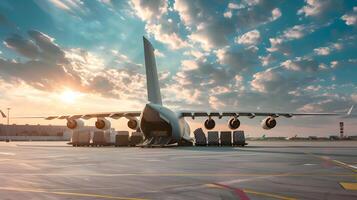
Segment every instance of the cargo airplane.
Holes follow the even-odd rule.
[[[226,112],[210,111],[206,110],[202,111],[179,111],[175,112],[163,105],[162,101],[156,64],[154,53],[154,49],[151,43],[144,37],[143,38],[147,86],[148,102],[142,111],[132,111],[112,112],[85,114],[67,115],[63,115],[40,117],[20,117],[23,118],[42,118],[47,120],[60,119],[67,120],[67,127],[74,130],[79,129],[84,126],[84,121],[92,118],[96,118],[95,127],[102,130],[106,130],[111,128],[111,123],[107,118],[116,119],[124,117],[128,119],[127,126],[131,129],[136,130],[140,129],[146,138],[140,146],[161,146],[190,144],[194,141],[190,136],[190,128],[185,118],[193,118],[201,117],[205,118],[204,127],[208,130],[214,129],[216,124],[214,118],[229,117],[228,123],[228,127],[233,130],[238,129],[240,125],[239,117],[246,117],[250,118],[259,117],[265,117],[261,123],[262,129],[273,129],[277,124],[277,117],[283,117],[290,118],[294,116],[327,116],[344,115],[340,113],[295,113],[273,112],[248,112],[234,111]],[[347,113],[348,116],[351,112],[353,107]],[[6,117],[2,111],[1,116]]]

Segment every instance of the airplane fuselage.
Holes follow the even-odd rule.
[[[145,137],[144,145],[167,144],[171,144],[176,143],[183,139],[189,140],[190,130],[189,126],[185,119],[181,117],[176,113],[169,109],[161,105],[156,104],[148,103],[145,107],[141,114],[140,119],[140,128],[143,133]]]

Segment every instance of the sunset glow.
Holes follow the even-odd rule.
[[[70,90],[67,90],[63,91],[60,95],[60,99],[65,103],[72,103],[76,102],[77,99],[81,96],[83,96],[78,92],[77,92]]]

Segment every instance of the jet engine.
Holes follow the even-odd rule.
[[[236,117],[232,117],[228,122],[228,127],[233,130],[238,129],[240,125],[240,122],[238,118]]]
[[[271,129],[275,127],[277,123],[275,119],[276,118],[270,117],[265,118],[264,120],[262,120],[261,124],[262,128],[267,130]]]
[[[69,129],[73,129],[80,128],[84,127],[84,121],[79,119],[68,119],[67,122],[67,126]]]
[[[95,126],[97,129],[106,130],[111,128],[111,122],[108,120],[104,118],[98,118],[96,122],[95,121]]]
[[[205,128],[208,130],[210,130],[214,128],[215,126],[215,121],[213,119],[209,118],[210,119],[207,119],[204,123]]]
[[[127,125],[130,129],[137,130],[139,125],[139,123],[137,119],[130,119],[127,123]]]

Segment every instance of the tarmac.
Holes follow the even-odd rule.
[[[35,199],[133,199],[239,199],[243,200],[254,199],[280,199],[284,200],[303,199],[357,199],[357,141],[317,142],[295,142],[249,141],[249,145],[245,147],[191,147],[157,148],[74,147],[67,145],[63,142],[0,142],[0,199],[28,200]]]

